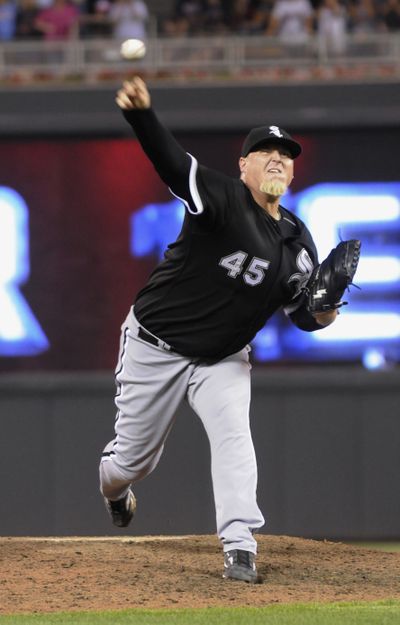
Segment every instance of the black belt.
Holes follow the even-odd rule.
[[[145,330],[143,327],[139,326],[138,333],[138,337],[147,342],[153,345],[161,348],[167,351],[171,351],[171,347],[166,343],[160,339],[159,339]]]

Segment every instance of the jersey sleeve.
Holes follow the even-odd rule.
[[[230,200],[230,196],[233,191],[233,182],[231,178],[215,170],[203,166],[197,163],[196,159],[193,158],[185,195],[184,198],[170,189],[175,195],[183,201],[189,214],[195,217],[195,224],[199,229],[208,231],[215,230],[222,226],[228,218],[229,206],[234,204]]]
[[[156,170],[161,179],[171,188],[180,189],[183,180],[188,179],[191,167],[192,159],[176,140],[166,127],[164,127],[158,119],[154,111],[150,108],[148,109],[143,109],[123,111],[124,117],[132,127],[144,151]]]
[[[144,151],[153,164],[159,176],[169,188],[172,194],[183,202],[189,214],[198,217],[198,226],[207,230],[216,228],[223,222],[226,214],[230,178],[218,172],[200,165],[195,157],[185,151],[169,131],[159,120],[151,107],[150,109],[123,111],[124,116],[133,129]]]
[[[225,221],[229,204],[229,194],[232,187],[232,179],[219,172],[200,165],[195,157],[185,151],[170,132],[159,120],[152,108],[147,109],[137,109],[123,112],[125,118],[132,127],[145,153],[152,163],[159,176],[169,188],[172,194],[183,202],[189,214],[197,217],[196,224],[200,229],[209,230],[216,229]]]

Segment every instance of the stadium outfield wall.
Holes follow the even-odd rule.
[[[397,493],[397,479],[400,469],[400,422],[398,418],[400,395],[397,371],[369,372],[361,369],[313,368],[255,370],[253,381],[252,428],[259,466],[259,500],[267,520],[264,531],[274,534],[296,535],[312,538],[357,539],[399,539],[400,502]],[[0,413],[2,432],[0,467],[4,505],[0,526],[0,535],[116,535],[127,532],[111,526],[98,490],[98,462],[103,445],[112,435],[114,414],[112,373],[3,374],[0,378]],[[185,403],[179,411],[159,466],[146,480],[137,484],[138,513],[131,530],[134,535],[214,533],[215,529],[208,442],[200,421]]]

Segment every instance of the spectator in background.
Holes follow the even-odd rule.
[[[181,33],[192,34],[199,33],[203,27],[203,3],[199,0],[179,0],[176,5],[175,12],[173,19],[177,24]]]
[[[350,32],[363,34],[366,33],[372,33],[377,31],[377,22],[378,22],[376,10],[372,0],[352,0],[349,5],[350,21]]]
[[[37,39],[42,37],[42,33],[36,26],[36,22],[39,10],[36,0],[19,0],[19,5],[16,18],[16,38],[21,39]]]
[[[252,4],[251,0],[235,0],[231,9],[228,17],[230,29],[234,32],[240,34],[248,34],[248,25],[252,17]]]
[[[166,18],[163,22],[161,28],[162,35],[166,37],[173,37],[171,38],[180,37],[186,37],[189,33],[189,28],[188,23],[186,19],[182,17],[172,17]]]
[[[221,0],[204,0],[203,17],[203,31],[208,34],[217,34],[226,33],[228,29],[226,17]]]
[[[229,24],[232,32],[245,35],[252,35],[263,34],[268,26],[270,14],[273,6],[273,0],[235,0],[232,7],[229,17]]]
[[[17,8],[15,3],[11,0],[0,0],[0,41],[8,41],[14,38],[16,27],[16,18]]]
[[[52,5],[48,8],[42,9],[38,14],[35,23],[35,28],[42,34],[44,39],[49,41],[69,39],[74,33],[74,30],[78,24],[79,13],[77,7],[66,0],[54,0]]]
[[[337,0],[323,0],[317,10],[317,33],[320,51],[330,54],[339,55],[345,53],[348,16],[346,8]]]
[[[149,12],[147,6],[143,0],[115,0],[110,9],[109,13],[109,17],[113,25],[112,32],[114,38],[123,40],[129,38],[146,39],[146,27],[149,17]]]
[[[387,0],[382,7],[382,21],[384,29],[389,32],[395,32],[400,31],[400,0]]]
[[[266,34],[270,36],[277,36],[285,45],[292,46],[299,46],[307,43],[313,30],[313,26],[314,10],[309,0],[277,0],[272,11],[269,25],[267,29]]]
[[[112,27],[109,15],[111,4],[109,0],[89,0],[86,4],[84,12],[80,17],[80,35],[84,38],[109,38],[112,33]]]

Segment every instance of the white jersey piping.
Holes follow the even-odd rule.
[[[204,206],[197,187],[196,177],[198,168],[198,161],[189,152],[188,154],[192,160],[189,175],[189,188],[191,197],[196,208],[194,211],[190,206],[187,200],[184,199],[174,193],[171,188],[169,188],[170,192],[178,199],[183,202],[183,203],[190,214],[196,215],[200,214],[204,212]]]

